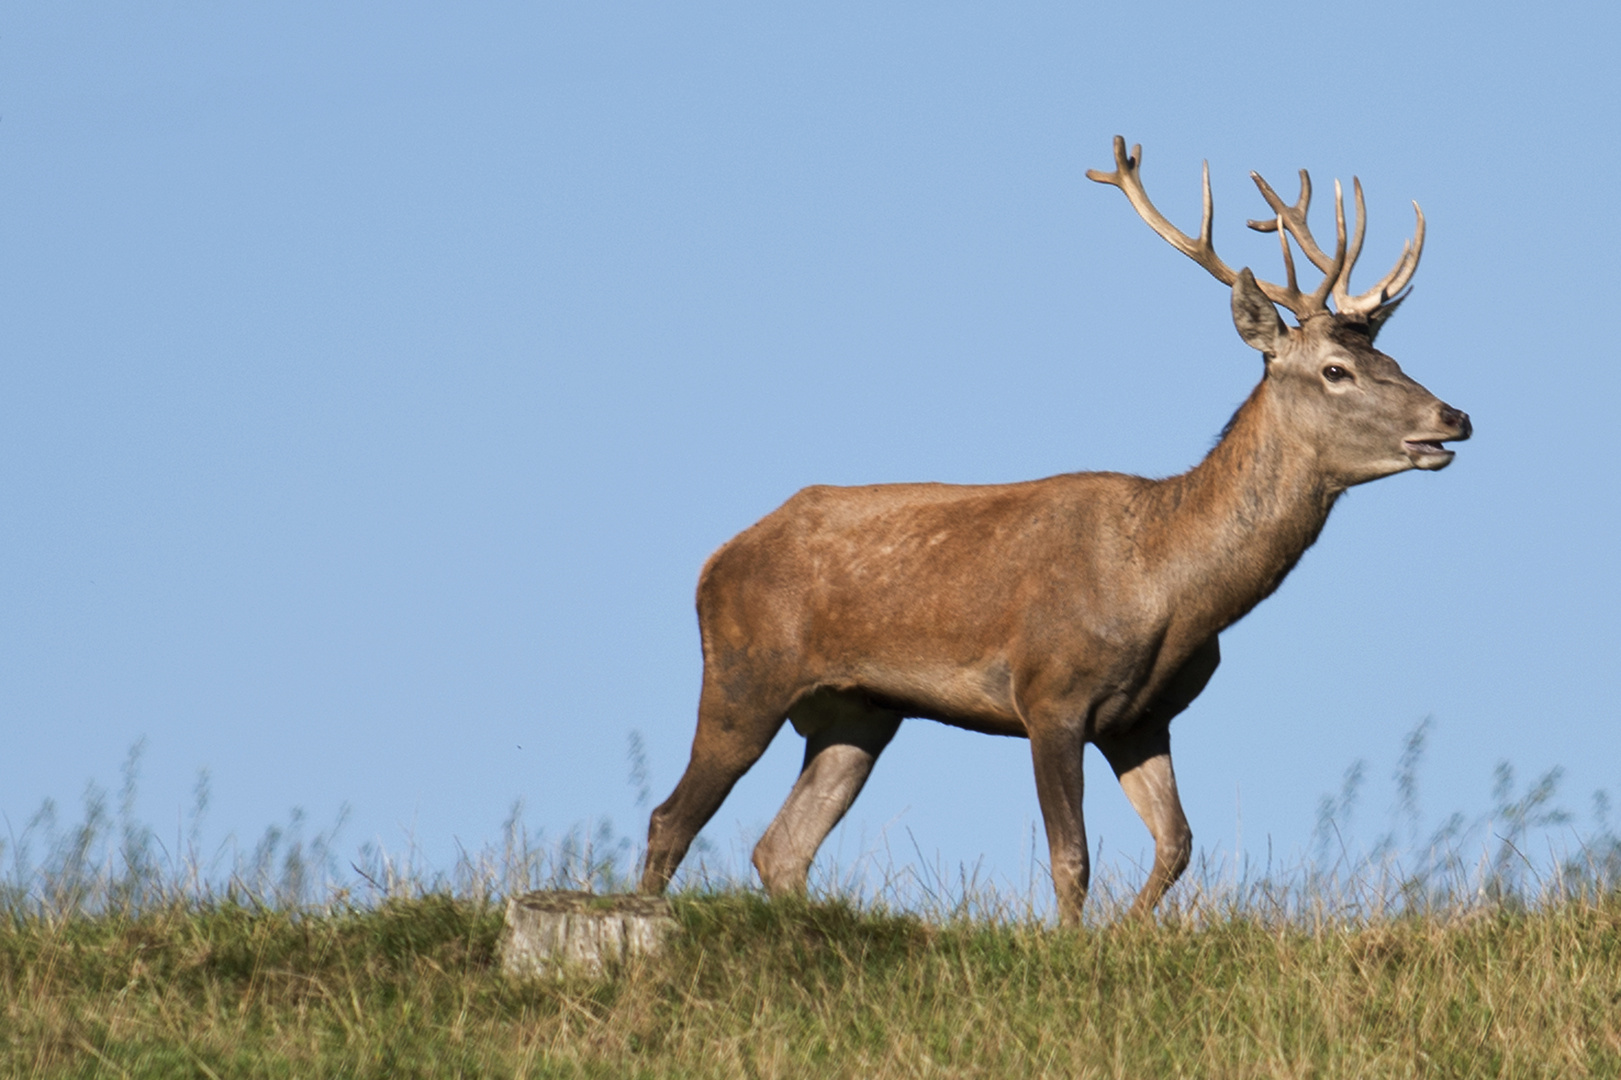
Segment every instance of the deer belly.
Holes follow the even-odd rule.
[[[1012,702],[1010,668],[1005,661],[996,660],[970,665],[915,665],[902,668],[868,662],[824,680],[789,711],[789,719],[803,736],[823,726],[827,711],[823,704],[831,694],[849,700],[859,700],[865,707],[900,716],[931,719],[976,731],[1017,736],[1026,736],[1026,729]]]

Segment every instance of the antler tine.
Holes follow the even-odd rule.
[[[1312,187],[1308,171],[1302,168],[1300,175],[1301,192],[1294,206],[1288,206],[1262,176],[1252,171],[1251,176],[1274,214],[1273,218],[1249,221],[1248,226],[1256,231],[1271,232],[1280,227],[1279,221],[1292,232],[1308,258],[1320,271],[1327,272],[1334,262],[1316,242],[1310,231],[1307,218],[1312,192]]]
[[[1287,205],[1257,172],[1252,171],[1250,175],[1273,211],[1273,216],[1263,219],[1250,219],[1246,224],[1250,229],[1260,232],[1274,232],[1280,228],[1279,216],[1288,215],[1303,215],[1309,206],[1311,195],[1311,187],[1309,175],[1305,170],[1300,170],[1301,191],[1294,206]]]
[[[1422,251],[1426,227],[1424,214],[1415,200],[1414,203],[1416,222],[1415,234],[1410,251],[1404,242],[1403,261],[1404,268],[1400,265],[1387,276],[1388,281],[1382,281],[1380,286],[1385,289],[1387,296],[1394,296],[1406,288],[1417,268]]]
[[[1314,308],[1326,311],[1328,298],[1332,290],[1338,287],[1342,279],[1347,276],[1345,269],[1348,263],[1346,223],[1340,182],[1336,178],[1335,183],[1336,248],[1335,256],[1330,265],[1321,268],[1324,276],[1311,298]]]
[[[1349,292],[1349,283],[1352,272],[1362,250],[1366,224],[1365,200],[1359,178],[1353,176],[1353,185],[1356,216],[1356,223],[1343,271],[1336,280],[1333,291],[1333,297],[1336,310],[1342,313],[1350,313],[1355,303]]]
[[[1284,226],[1284,219],[1280,213],[1273,227],[1279,236],[1283,259],[1286,271],[1286,284],[1285,288],[1291,296],[1301,296],[1297,284],[1296,272],[1288,239],[1289,231]]]
[[[1426,224],[1423,212],[1415,200],[1416,230],[1412,241],[1405,241],[1395,266],[1371,290],[1356,296],[1346,295],[1343,301],[1336,293],[1336,305],[1343,314],[1369,316],[1388,303],[1407,286],[1417,268],[1425,238]]]
[[[1200,240],[1202,246],[1209,248],[1213,251],[1213,204],[1212,191],[1210,183],[1208,160],[1202,162],[1202,216]]]
[[[1299,289],[1296,270],[1289,241],[1294,232],[1281,213],[1268,231],[1277,231],[1286,272],[1286,284],[1282,289],[1262,283],[1264,289],[1273,300],[1287,307],[1303,321],[1312,315],[1327,312],[1326,301],[1332,288],[1339,277],[1346,250],[1346,233],[1342,203],[1338,203],[1337,224],[1338,241],[1336,255],[1325,269],[1325,276],[1314,293],[1308,296]],[[1306,242],[1301,241],[1302,249],[1306,250]]]
[[[1206,164],[1204,176],[1203,219],[1198,240],[1194,240],[1171,224],[1152,204],[1140,180],[1141,145],[1134,146],[1130,155],[1126,153],[1124,137],[1117,135],[1114,140],[1115,171],[1107,173],[1090,168],[1085,175],[1091,180],[1112,185],[1121,189],[1139,215],[1156,233],[1205,269],[1224,284],[1231,285],[1237,280],[1237,274],[1218,257],[1211,242],[1213,207]]]

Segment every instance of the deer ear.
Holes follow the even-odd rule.
[[[1375,338],[1384,324],[1393,314],[1410,293],[1410,288],[1382,304],[1371,313],[1368,317],[1369,338],[1370,342]]]
[[[1239,273],[1232,290],[1232,309],[1235,325],[1241,338],[1252,347],[1269,356],[1277,355],[1287,330],[1275,307],[1262,291],[1249,268],[1244,268]]]

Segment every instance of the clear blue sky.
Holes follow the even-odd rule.
[[[1411,374],[1477,422],[1452,469],[1357,488],[1280,592],[1224,637],[1224,668],[1173,731],[1184,798],[1200,847],[1287,852],[1307,844],[1317,800],[1360,757],[1382,785],[1407,729],[1435,716],[1422,796],[1428,816],[1485,806],[1493,764],[1567,768],[1566,803],[1581,812],[1593,788],[1618,788],[1617,350],[1609,316],[1618,290],[1618,9],[1612,4],[1331,6],[1254,4],[379,5],[14,3],[0,37],[0,810],[15,831],[48,795],[71,807],[88,779],[113,787],[129,745],[148,739],[139,808],[160,830],[184,811],[199,766],[214,777],[209,835],[252,837],[299,805],[318,826],[352,804],[346,842],[417,843],[437,863],[491,840],[515,797],[550,831],[602,814],[638,836],[646,820],[625,777],[628,732],[644,734],[656,802],[684,767],[700,671],[691,591],[706,554],[806,483],[1008,481],[1094,467],[1165,476],[1196,462],[1261,370],[1232,330],[1225,290],[1149,232],[1115,190],[1087,182],[1117,132],[1144,144],[1149,190],[1185,230],[1197,225],[1199,161],[1210,159],[1222,254],[1277,277],[1276,242],[1241,227],[1264,207],[1246,176],[1256,168],[1292,198],[1294,169],[1365,182],[1371,218],[1362,282],[1389,267],[1421,202],[1431,228],[1414,295],[1380,340]],[[1037,815],[1026,745],[917,723],[904,726],[836,844],[845,859],[874,844],[1018,878]],[[788,728],[711,826],[722,847],[766,823],[798,768],[799,740]],[[1132,856],[1147,836],[1095,757],[1086,807],[1094,841]]]

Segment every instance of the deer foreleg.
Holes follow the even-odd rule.
[[[1038,798],[1049,846],[1050,866],[1058,903],[1061,925],[1078,926],[1089,886],[1089,856],[1082,808],[1084,739],[1078,725],[1062,724],[1041,728],[1033,724],[1030,737]]]
[[[1147,916],[1184,871],[1190,859],[1192,834],[1180,803],[1170,752],[1169,729],[1157,726],[1096,742],[1114,770],[1128,798],[1150,831],[1155,841],[1155,860],[1147,881],[1134,901],[1131,911],[1132,916]]]

